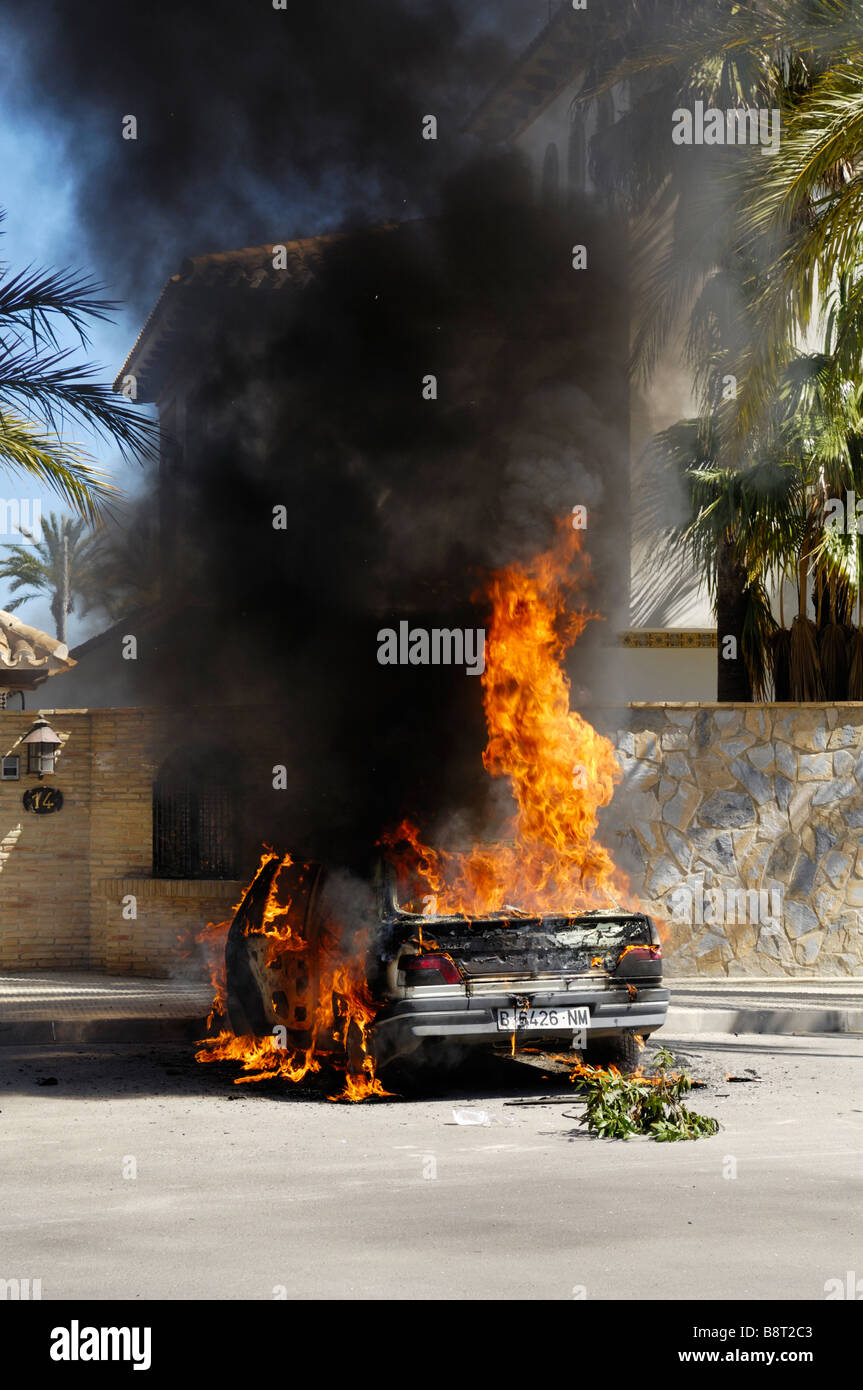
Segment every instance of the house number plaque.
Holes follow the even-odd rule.
[[[25,810],[38,814],[48,814],[61,810],[63,803],[63,794],[59,788],[39,786],[27,789],[23,795],[23,803]]]

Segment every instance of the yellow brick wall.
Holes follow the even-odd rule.
[[[91,841],[92,779],[91,735],[93,722],[89,714],[77,712],[51,718],[52,726],[65,743],[57,762],[57,774],[44,778],[44,784],[61,788],[65,802],[60,812],[41,816],[25,811],[21,800],[26,789],[40,785],[38,777],[27,773],[27,749],[20,743],[37,717],[38,711],[0,711],[0,754],[18,754],[22,763],[20,781],[0,782],[0,963],[3,968],[86,968],[89,963],[91,896],[89,861]]]
[[[152,792],[155,773],[164,755],[182,739],[183,717],[176,713],[139,709],[78,710],[0,711],[0,753],[21,756],[21,780],[0,783],[0,969],[94,969],[120,973],[167,974],[176,969],[194,968],[194,958],[183,957],[196,931],[211,921],[226,920],[242,890],[242,883],[152,880]],[[40,785],[39,778],[26,772],[26,749],[19,743],[41,713],[64,742],[54,773],[41,782],[63,791],[63,807],[53,814],[37,815],[25,810],[21,802],[26,788]],[[123,899],[131,893],[136,898],[135,919],[125,918]]]

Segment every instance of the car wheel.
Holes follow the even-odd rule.
[[[591,1066],[604,1067],[615,1066],[622,1072],[631,1072],[637,1067],[641,1059],[643,1050],[635,1033],[627,1032],[610,1037],[599,1039],[585,1048],[583,1056],[586,1063]]]
[[[226,997],[228,1017],[232,1030],[236,1036],[251,1035],[261,1037],[270,1032],[273,1023],[265,1013],[259,985],[250,956],[250,938],[244,935],[243,926],[235,923],[230,930],[226,944],[226,970],[227,982]]]

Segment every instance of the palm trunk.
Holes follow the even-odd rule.
[[[70,584],[68,536],[64,534],[62,544],[61,583],[60,587],[58,611],[56,615],[57,635],[59,641],[66,645],[67,637],[67,616],[69,609],[69,588]]]
[[[825,697],[816,624],[806,614],[808,595],[809,564],[813,529],[811,519],[800,550],[798,566],[798,614],[792,622],[790,653],[790,696],[793,701],[802,703],[823,701]]]
[[[800,556],[798,564],[798,616],[802,619],[806,619],[806,608],[809,566],[808,553],[805,548],[808,541],[808,533],[804,541],[804,549]]]
[[[721,702],[752,702],[751,685],[742,652],[743,627],[746,611],[746,572],[735,560],[732,544],[725,539],[721,544],[717,559],[717,700]],[[729,636],[735,640],[735,655],[726,657],[723,653]]]

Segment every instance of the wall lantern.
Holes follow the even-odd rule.
[[[55,770],[55,759],[62,741],[46,720],[39,718],[22,741],[27,747],[28,773],[38,775],[40,778],[47,774],[53,774]]]

